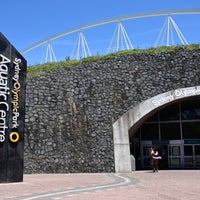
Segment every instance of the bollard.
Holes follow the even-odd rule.
[[[136,169],[135,164],[136,166],[135,161],[135,157],[132,155],[130,155],[131,159],[131,171],[135,171]]]

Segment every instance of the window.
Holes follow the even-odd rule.
[[[180,124],[178,123],[162,123],[160,124],[161,140],[168,140],[177,139],[181,139],[180,128]]]
[[[151,154],[151,146],[144,146],[143,149],[143,155],[146,156],[150,156]]]
[[[164,109],[160,111],[160,121],[166,121],[179,120],[180,116],[179,118],[179,104],[177,104],[169,106]]]
[[[181,103],[181,119],[184,120],[189,120],[200,119],[200,100],[195,100],[197,101],[189,101]]]
[[[155,114],[148,119],[147,122],[159,121],[158,120],[158,113]]]
[[[199,138],[200,138],[200,122],[186,122],[182,123],[182,129],[183,135],[183,139]]]
[[[187,156],[192,156],[193,154],[193,148],[192,147],[194,146],[184,146],[184,155]]]
[[[149,140],[158,139],[159,137],[159,131],[158,124],[143,124],[141,128],[141,140]]]
[[[169,155],[174,156],[180,156],[180,146],[171,146],[169,149]]]
[[[192,139],[200,139],[200,97],[199,99],[193,100],[189,100],[182,102],[177,103],[166,107],[153,115],[141,126],[141,140],[169,140]]]
[[[200,145],[196,145],[195,148],[195,155],[200,155]]]

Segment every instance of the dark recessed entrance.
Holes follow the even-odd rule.
[[[129,134],[133,136],[130,139],[130,150],[132,155],[134,155],[136,162],[136,169],[147,169],[151,168],[150,161],[150,153],[149,149],[152,147],[156,147],[163,159],[160,162],[160,169],[182,169],[193,168],[195,169],[200,168],[200,98],[196,97],[195,99],[188,99],[168,106],[158,111],[144,122],[135,133]]]

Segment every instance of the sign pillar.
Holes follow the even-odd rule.
[[[7,182],[19,182],[23,181],[23,168],[24,146],[24,135],[25,113],[25,86],[27,63],[20,53],[16,50],[4,36],[1,32],[0,35],[0,183]]]

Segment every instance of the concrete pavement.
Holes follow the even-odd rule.
[[[131,199],[142,200],[200,200],[200,170],[161,170],[157,173],[152,173],[152,171],[136,171],[131,173],[123,174],[106,173],[88,174],[40,174],[24,175],[24,181],[20,183],[0,183],[0,200],[74,200],[127,200]]]

